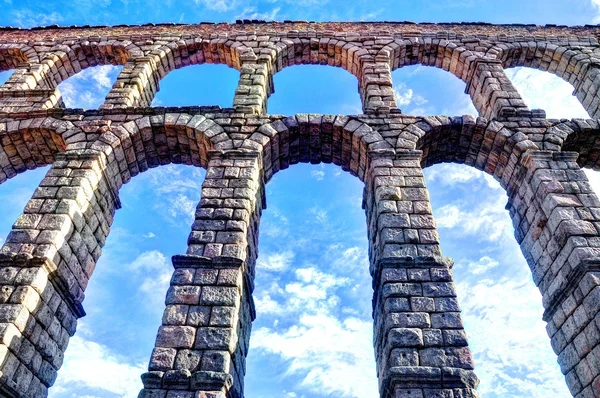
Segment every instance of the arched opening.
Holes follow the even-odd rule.
[[[319,65],[297,65],[291,67],[287,67],[274,75],[274,81],[275,93],[269,98],[268,109],[269,114],[277,114],[292,115],[298,113],[346,114],[362,114],[362,107],[358,88],[358,81],[355,76],[340,68],[330,67]]]
[[[239,78],[239,72],[224,64],[202,64],[200,65],[192,65],[169,72],[159,83],[159,90],[152,102],[152,106],[190,106],[217,105],[227,109],[232,107],[234,95]]]
[[[337,396],[356,397],[377,396],[377,382],[372,344],[372,291],[368,264],[365,216],[361,207],[363,183],[334,165],[313,165],[299,164],[277,174],[266,186],[268,207],[262,215],[254,295],[257,315],[250,340],[250,351],[247,361],[246,396],[300,396],[323,397]]]
[[[569,83],[554,74],[527,67],[506,68],[506,74],[518,90],[530,109],[544,109],[548,118],[558,119],[565,118],[589,118],[588,113],[579,101],[573,94],[574,87]]]
[[[58,87],[64,103],[67,108],[76,108],[93,109],[97,108],[102,104],[121,70],[123,66],[104,65],[87,68],[60,83]]]
[[[173,269],[170,259],[171,255],[185,253],[187,237],[194,218],[194,211],[200,196],[200,189],[205,173],[203,169],[172,164],[152,169],[135,177],[121,189],[120,196],[123,207],[117,213],[101,257],[86,291],[86,299],[83,304],[88,315],[79,321],[77,333],[70,340],[64,362],[55,385],[50,390],[52,397],[91,396],[136,396],[142,387],[140,375],[146,371],[164,308],[164,301]]]
[[[401,67],[392,72],[393,86],[398,106],[404,114],[413,115],[447,115],[451,116],[469,114],[478,115],[469,95],[465,93],[465,83],[452,74],[442,69],[420,65],[410,65]]]
[[[443,254],[454,259],[453,272],[464,324],[475,363],[475,371],[481,382],[478,390],[481,395],[487,397],[526,396],[570,396],[559,368],[542,320],[543,309],[541,295],[532,280],[531,272],[515,239],[513,227],[508,213],[504,208],[507,199],[504,191],[493,177],[471,167],[448,163],[434,165],[424,170],[440,237]]]

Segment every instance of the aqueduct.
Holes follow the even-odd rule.
[[[276,172],[299,162],[336,163],[363,181],[374,292],[375,353],[381,398],[476,397],[478,381],[462,324],[451,272],[452,261],[442,256],[422,169],[440,162],[464,163],[489,173],[505,188],[516,237],[541,292],[551,344],[573,397],[600,396],[600,203],[581,168],[599,168],[600,146],[600,28],[521,25],[374,23],[328,23],[240,21],[236,24],[158,25],[99,27],[50,27],[25,30],[6,28],[0,30],[0,70],[16,70],[0,90],[0,183],[36,166],[52,166],[10,232],[0,254],[0,395],[11,397],[45,397],[55,380],[65,350],[83,310],[84,293],[119,205],[119,188],[137,174],[168,163],[183,163],[207,169],[186,253],[173,257],[174,271],[166,298],[166,307],[147,372],[142,377],[141,398],[241,398],[244,394],[245,359],[255,312],[252,295],[260,217],[265,204],[265,185]],[[357,77],[364,112],[359,115],[268,115],[267,98],[274,90],[273,75],[289,65],[318,64],[343,68]],[[402,114],[395,102],[390,71],[415,63],[443,69],[463,80],[480,116],[411,116]],[[222,63],[241,71],[231,109],[208,106],[177,108],[150,107],[162,78],[174,69],[201,63]],[[594,120],[548,120],[543,110],[530,110],[504,72],[505,67],[526,66],[554,73],[575,86],[575,94]],[[88,67],[109,64],[124,66],[103,105],[97,110],[65,109],[56,85]]]

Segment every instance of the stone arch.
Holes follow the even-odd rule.
[[[32,68],[28,65],[39,65],[39,58],[38,54],[32,47],[25,45],[21,45],[13,43],[9,44],[0,44],[0,71],[16,69],[7,80],[0,88],[1,98],[13,96],[16,91],[31,89],[38,86],[39,80],[39,76],[32,72]]]
[[[248,52],[253,54],[252,49],[237,41],[226,39],[210,39],[196,38],[194,39],[185,39],[169,42],[149,52],[145,55],[155,58],[157,62],[157,72],[161,78],[171,71],[182,67],[207,63],[224,64],[232,68],[240,70],[241,66],[241,55]]]
[[[449,72],[467,84],[465,92],[469,94],[474,105],[480,116],[490,119],[499,116],[508,111],[510,115],[529,110],[518,92],[506,75],[500,62],[487,50],[492,47],[492,43],[478,38],[466,38],[458,42],[427,37],[415,37],[402,40],[398,39],[388,44],[381,49],[378,56],[382,58],[388,57],[391,70],[395,70],[404,66],[417,64],[439,68]]]
[[[41,62],[48,87],[53,88],[70,77],[89,67],[104,65],[123,65],[133,56],[142,56],[141,50],[130,41],[119,41],[115,40],[105,41],[101,41],[90,37],[86,40],[83,40],[73,44],[61,43],[53,47],[41,56]]]
[[[206,168],[208,163],[209,151],[231,149],[233,144],[223,128],[213,121],[201,115],[177,114],[167,114],[154,116],[144,116],[115,127],[104,133],[89,148],[101,152],[107,156],[107,161],[110,166],[111,178],[116,181],[117,189],[136,175],[150,168],[172,163],[191,165]]]
[[[389,53],[390,65],[391,69],[393,70],[409,65],[419,65],[436,67],[447,71],[468,84],[472,70],[472,62],[476,59],[493,59],[480,49],[486,45],[477,39],[471,41],[466,43],[458,43],[444,39],[434,39],[419,37],[405,39],[398,39],[384,46],[379,52],[379,54]]]
[[[307,64],[318,65],[326,65],[340,67],[357,77],[357,79],[361,79],[361,66],[365,59],[371,59],[374,57],[369,54],[368,50],[358,43],[339,39],[331,37],[315,38],[301,38],[283,38],[277,42],[269,42],[268,47],[259,49],[257,55],[270,57],[273,63],[274,72],[278,72],[288,66]]]
[[[574,95],[582,104],[591,117],[597,118],[600,114],[600,97],[598,92],[600,88],[600,66],[596,61],[599,54],[598,49],[591,47],[583,48],[579,45],[573,46],[548,42],[529,42],[502,43],[489,50],[489,54],[500,60],[505,68],[520,67],[527,67],[552,73],[574,86]]]
[[[253,50],[237,41],[225,39],[213,39],[193,38],[169,42],[149,51],[145,51],[142,56],[135,55],[125,64],[121,73],[118,77],[102,108],[118,108],[135,106],[146,107],[150,106],[154,97],[159,90],[159,81],[172,71],[187,66],[207,63],[224,64],[234,69],[241,70],[243,57],[248,54],[255,59]]]
[[[578,153],[577,163],[584,168],[589,168],[597,171],[600,170],[600,128],[598,122],[593,119],[586,120],[582,119],[574,119],[570,121],[562,121],[547,129],[544,135],[545,139],[552,142],[555,146],[554,150],[566,152],[574,152]]]
[[[66,151],[69,143],[69,137],[73,137],[76,130],[71,122],[62,121],[50,117],[10,121],[0,124],[0,184],[20,173],[49,165],[53,163],[57,154]]]
[[[21,63],[31,62],[35,63],[39,61],[36,51],[29,46],[16,44],[4,44],[0,44],[0,71],[4,71],[14,69]]]
[[[261,151],[265,180],[269,180],[278,171],[297,163],[334,163],[364,181],[371,151],[394,151],[393,147],[376,131],[366,124],[358,119],[344,116],[329,116],[298,114],[262,126],[242,143],[241,149]]]
[[[539,149],[526,135],[520,132],[513,132],[497,121],[488,121],[482,118],[476,118],[468,116],[449,118],[428,118],[407,127],[408,132],[418,138],[415,142],[415,149],[422,151],[421,163],[423,168],[439,163],[451,162],[472,166],[493,176],[506,190],[524,152]]]
[[[358,89],[363,105],[363,110],[367,113],[383,107],[387,112],[396,107],[391,88],[391,79],[388,73],[387,64],[383,65],[385,77],[381,77],[381,64],[377,64],[376,59],[365,43],[363,38],[356,37],[343,39],[333,36],[327,36],[319,38],[284,38],[276,42],[268,42],[265,48],[256,49],[259,60],[263,59],[270,65],[273,75],[286,67],[296,65],[319,65],[340,67],[355,76],[358,81]]]

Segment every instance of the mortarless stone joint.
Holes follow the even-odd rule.
[[[173,273],[162,320],[139,397],[144,398],[243,398],[246,361],[255,311],[253,293],[260,216],[266,205],[265,186],[275,173],[298,163],[334,163],[364,182],[363,204],[368,226],[370,272],[373,278],[374,347],[381,398],[477,397],[477,381],[452,277],[452,261],[442,255],[422,168],[446,161],[469,165],[492,175],[506,191],[515,234],[542,295],[548,334],[573,397],[600,397],[600,203],[581,168],[600,169],[600,70],[598,66],[600,27],[468,24],[328,23],[240,21],[236,24],[218,24],[0,29],[0,70],[16,70],[0,89],[0,183],[32,168],[51,166],[0,250],[0,395],[12,397],[46,397],[57,376],[70,337],[75,334],[77,319],[83,316],[84,293],[120,204],[119,189],[134,177],[150,168],[176,162],[207,169],[185,254],[173,257]],[[268,115],[268,96],[274,92],[273,76],[287,66],[315,64],[343,68],[357,78],[363,115]],[[402,114],[395,101],[391,71],[413,63],[440,68],[462,79],[479,115],[417,117]],[[207,105],[178,108],[151,107],[161,79],[174,69],[201,63],[223,63],[241,72],[231,109]],[[543,110],[530,109],[505,74],[505,68],[524,66],[551,72],[574,85],[575,94],[592,119],[548,120]],[[97,110],[65,109],[57,85],[87,67],[112,64],[124,66],[105,101]]]

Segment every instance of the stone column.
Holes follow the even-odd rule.
[[[395,100],[395,95],[393,90],[390,63],[390,55],[388,51],[382,50],[375,58],[372,62],[365,61],[362,65],[361,76],[359,83],[359,89],[363,106],[364,113],[400,113]]]
[[[69,151],[59,155],[22,214],[15,223],[0,252],[0,395],[12,397],[46,397],[48,389],[54,382],[70,337],[75,333],[77,319],[85,314],[81,305],[86,287],[106,238],[115,210],[119,205],[115,187],[106,177],[103,155],[89,151]]]
[[[374,338],[380,394],[383,398],[464,397],[476,397],[477,378],[473,372],[473,362],[462,323],[451,271],[452,261],[441,256],[438,236],[420,163],[421,151],[408,151],[397,154],[371,153],[371,162],[367,173],[364,204],[366,210],[369,234],[371,271],[374,289]]]
[[[0,111],[5,112],[19,112],[46,109],[57,107],[64,107],[61,96],[56,88],[56,84],[54,80],[48,73],[48,67],[41,64],[26,63],[18,66],[8,80],[0,88]]]
[[[153,100],[156,94],[159,90],[159,82],[160,78],[157,71],[156,62],[153,57],[138,57],[129,60],[124,66],[118,76],[116,81],[107,96],[104,103],[99,107],[103,109],[137,107],[150,107]]]
[[[141,376],[145,387],[138,397],[216,398],[221,397],[243,398],[243,382],[251,325],[255,315],[251,294],[253,289],[254,267],[257,254],[257,237],[260,215],[265,202],[260,155],[253,152],[230,151],[211,153],[206,178],[203,184],[201,200],[197,208],[192,231],[189,237],[187,254],[173,257],[174,272],[166,300],[166,307],[149,366],[149,372]]]
[[[472,61],[467,80],[467,86],[465,92],[470,95],[474,105],[481,117],[489,119],[499,117],[522,116],[545,118],[545,112],[541,110],[536,110],[530,111],[519,93],[505,73],[501,60],[492,60],[477,58]]]
[[[573,396],[582,397],[600,396],[600,233],[600,201],[592,191],[586,176],[576,163],[577,153],[536,151],[525,155],[508,186],[509,201],[508,206],[515,229],[515,235],[532,271],[533,279],[543,296],[544,316],[553,349],[558,356],[558,361]]]
[[[241,63],[240,78],[234,97],[233,106],[237,112],[256,114],[263,114],[267,112],[267,102],[268,98],[273,92],[273,74],[271,68],[270,57],[259,58],[253,53],[246,52],[240,56]]]

